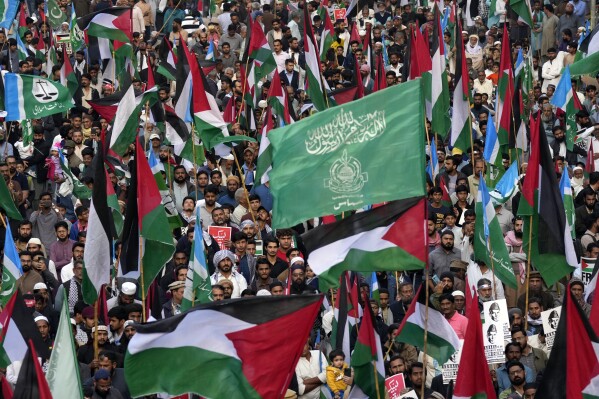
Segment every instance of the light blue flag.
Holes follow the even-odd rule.
[[[494,190],[490,192],[490,196],[492,197],[494,202],[498,204],[503,204],[517,191],[518,187],[517,183],[519,178],[518,166],[515,160],[496,185]]]
[[[484,230],[485,242],[489,237],[489,228],[491,214],[490,216],[488,213],[489,208],[495,215],[494,207],[491,203],[491,198],[489,192],[487,188],[483,174],[481,172],[479,179],[480,183],[479,184],[478,192],[482,203],[483,212],[482,212],[484,224]]]
[[[550,102],[553,105],[565,111],[568,102],[572,96],[572,87],[570,70],[569,65],[564,68],[562,75],[553,95]]]
[[[518,52],[517,59],[516,59],[514,76],[517,78],[519,74],[520,74],[524,67],[524,61],[523,52],[521,48],[520,48]]]
[[[489,118],[487,122],[487,129],[484,149],[483,156],[486,161],[491,164],[496,165],[499,157],[500,159],[500,144],[498,138],[497,132],[494,123],[493,118]]]
[[[4,3],[4,13],[0,16],[2,19],[0,22],[0,27],[7,30],[11,29],[13,21],[14,21],[19,7],[20,2],[17,0],[9,0]]]
[[[10,227],[6,228],[4,248],[2,283],[2,290],[0,290],[0,304],[5,305],[17,289],[16,282],[23,273],[18,253],[12,236]],[[5,223],[8,227],[8,218]]]
[[[214,43],[212,39],[209,44],[209,47],[207,51],[205,59],[207,60],[214,61],[215,61],[215,58]]]

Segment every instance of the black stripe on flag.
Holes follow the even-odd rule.
[[[200,317],[205,318],[207,325],[211,322],[208,315],[205,316],[200,313],[205,310],[219,311],[244,322],[258,325],[276,320],[277,319],[291,314],[315,303],[322,299],[322,294],[318,295],[282,296],[278,297],[266,296],[262,297],[240,298],[201,304],[193,308],[188,311],[170,318],[147,324],[137,325],[137,332],[144,334],[173,332],[181,321],[186,317]]]
[[[302,235],[302,238],[309,253],[315,250],[350,236],[369,231],[379,227],[388,226],[395,222],[402,214],[423,200],[419,197],[405,199],[391,202],[383,206],[364,212],[357,213],[345,219],[330,224],[322,225]]]
[[[99,150],[94,159],[94,181],[92,193],[92,201],[91,206],[93,206],[105,233],[109,241],[113,238],[118,238],[113,220],[112,213],[107,204],[106,175],[104,160],[104,151]],[[112,260],[112,245],[109,246],[111,257]],[[94,237],[90,237],[92,240]]]
[[[136,161],[129,162],[130,173],[131,173],[130,185],[128,189],[127,210],[124,221],[122,246],[120,258],[120,268],[123,275],[131,272],[135,272],[139,270],[139,232],[137,196],[137,186],[138,182],[136,166]]]
[[[76,20],[79,29],[84,30],[86,29],[93,18],[100,14],[107,14],[117,16],[117,17],[127,12],[131,12],[131,7],[112,7],[110,8],[101,10],[87,15],[79,18]]]
[[[33,319],[33,313],[34,309],[29,308],[25,305],[24,300],[19,290],[17,290],[14,295],[16,296],[11,316],[11,323],[15,323],[13,325],[9,325],[9,329],[14,328],[18,329],[25,342],[32,340],[35,348],[39,356],[43,359],[49,359],[50,353],[47,345],[43,342],[38,329]],[[12,342],[7,342],[3,342],[3,346],[10,346]]]

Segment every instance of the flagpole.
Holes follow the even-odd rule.
[[[491,240],[487,237],[487,241],[489,252],[489,257],[491,264],[492,275],[493,281],[493,295],[495,300],[497,300],[497,293],[495,275],[495,270],[493,256],[493,252],[491,244]]]
[[[139,238],[139,259],[140,279],[142,291],[141,295],[142,301],[142,318],[143,322],[147,322],[146,305],[146,297],[144,280],[143,263],[143,237],[140,233]]]
[[[427,142],[427,143],[430,153],[429,161],[431,166],[431,174],[433,187],[435,186],[434,169],[433,161],[432,159],[433,157],[431,143],[429,135],[429,131],[428,129],[426,115],[424,115],[424,120],[425,134]]]
[[[245,98],[247,85],[248,77],[248,70],[250,57],[248,53],[248,55],[244,71],[243,72],[245,76],[243,84],[242,95],[242,101],[239,112],[237,114],[236,121],[238,124],[241,117],[241,115],[245,102]],[[228,101],[234,101],[234,96],[233,98]]]
[[[95,301],[94,308],[94,328],[93,341],[94,359],[97,359],[99,350],[98,343],[98,302],[99,298]]]
[[[529,294],[530,273],[531,265],[531,261],[532,239],[532,233],[533,217],[531,214],[529,217],[529,228],[528,247],[527,262],[526,281],[525,302],[525,306],[524,313],[528,312]],[[527,317],[524,317],[525,329],[526,331],[528,327],[528,321]]]
[[[423,368],[424,376],[426,376],[426,371],[428,363],[427,358],[427,347],[428,325],[429,303],[429,274],[427,269],[424,270],[426,275],[425,282],[425,289],[426,293],[425,304],[424,334],[423,343]],[[421,392],[420,397],[424,398],[425,385],[424,381],[421,387]],[[417,300],[417,298],[414,299]]]
[[[378,371],[376,365],[376,361],[373,360],[372,362],[374,374],[373,373],[376,391],[377,399],[381,399],[380,386],[379,388],[378,377]],[[425,385],[424,383],[423,386]]]

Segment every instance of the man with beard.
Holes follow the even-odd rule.
[[[75,104],[74,110],[81,114],[95,115],[93,116],[97,118],[97,115],[91,106],[88,101],[95,100],[100,98],[98,91],[90,86],[92,78],[89,73],[82,73],[80,80],[80,85],[75,93],[73,97]]]
[[[77,352],[77,358],[79,362],[89,365],[92,372],[100,367],[98,359],[94,359],[94,340],[90,339],[87,344],[79,348]],[[116,352],[117,348],[109,342],[108,327],[104,325],[98,325],[98,346],[99,352],[106,351],[111,351]],[[95,333],[96,327],[92,327],[91,332],[91,336],[93,337]]]
[[[240,188],[240,181],[239,177],[233,175],[229,175],[226,181],[226,187],[227,189],[225,193],[221,194],[218,198],[218,201],[220,205],[229,204],[235,207],[238,205],[235,195],[236,191]]]
[[[67,300],[69,307],[69,311],[71,315],[74,315],[74,310],[75,306],[78,302],[83,300],[82,289],[81,285],[83,274],[83,258],[79,260],[74,260],[73,275],[69,280],[63,280],[63,290],[58,290],[55,300],[55,309],[59,310],[62,309],[62,304],[63,300]]]
[[[183,199],[189,196],[195,200],[196,191],[195,187],[192,183],[188,181],[188,174],[186,168],[182,165],[177,165],[174,169],[174,181],[172,185],[172,193],[176,208],[178,212],[183,212]]]
[[[23,212],[26,208],[24,207],[29,196],[29,184],[27,178],[24,174],[17,171],[17,161],[16,157],[12,156],[7,156],[5,160],[8,167],[9,174],[10,180],[18,182],[21,188],[21,199],[18,205]]]
[[[131,399],[128,388],[125,378],[124,369],[117,367],[118,363],[117,355],[113,352],[109,351],[102,351],[99,355],[99,370],[105,370],[109,373],[111,380],[112,391],[116,390],[122,395],[124,399]]]
[[[235,256],[230,250],[221,250],[216,253],[213,258],[213,262],[217,270],[211,277],[211,284],[216,284],[223,279],[228,280],[233,284],[232,298],[239,298],[242,291],[246,289],[248,284],[243,275],[232,269],[235,262]]]
[[[20,290],[22,294],[33,292],[34,286],[38,283],[43,283],[44,281],[40,274],[33,269],[33,263],[32,265],[33,258],[31,252],[25,250],[19,253],[19,257],[23,273],[16,281],[16,287]]]
[[[565,158],[569,165],[574,165],[577,163],[579,155],[586,158],[587,152],[579,146],[575,145],[574,144],[573,151],[568,150],[566,147],[566,140],[564,131],[563,127],[559,126],[553,126],[553,135],[555,139],[553,143],[549,146],[552,152],[552,158],[559,156],[565,157]]]
[[[200,210],[200,216],[202,228],[207,231],[208,227],[213,224],[213,220],[212,213],[216,208],[220,208],[221,204],[216,201],[219,192],[218,187],[210,183],[204,190],[204,199],[197,202],[198,206]]]
[[[541,304],[544,309],[550,309],[555,307],[554,300],[553,296],[549,293],[544,291],[543,284],[540,272],[536,271],[531,271],[529,278],[529,290],[528,297],[531,298],[535,297],[539,300]],[[518,298],[518,306],[524,313],[526,310],[526,292]],[[529,304],[530,306],[530,299]]]
[[[109,325],[114,341],[115,346],[119,347],[121,338],[124,332],[124,324],[127,318],[127,314],[123,306],[116,306],[108,311]]]
[[[541,314],[546,308],[544,308],[542,303],[542,299],[536,297],[532,297],[528,303],[527,328],[527,335],[535,335],[539,333],[543,328]]]
[[[291,277],[290,295],[299,295],[303,294],[306,290],[312,290],[306,285],[305,278],[306,280],[304,260],[300,257],[296,257],[291,260],[290,273],[291,271]]]
[[[249,287],[256,292],[263,289],[270,291],[270,286],[274,280],[270,275],[271,267],[270,263],[264,258],[259,258],[256,262],[256,266],[255,277],[253,281]]]
[[[109,371],[104,369],[100,369],[94,374],[93,383],[94,388],[93,391],[92,399],[123,399],[123,397],[119,391],[112,386],[112,380]]]
[[[582,281],[577,277],[573,277],[570,281],[570,290],[574,297],[578,302],[588,319],[590,315],[591,306],[585,301],[584,296],[584,285]]]
[[[399,285],[399,296],[398,301],[391,304],[390,308],[393,314],[393,319],[394,323],[401,324],[408,310],[413,298],[414,294],[414,290],[411,282],[404,282]]]
[[[35,167],[36,176],[33,180],[33,189],[36,194],[44,192],[46,189],[47,176],[46,159],[48,157],[52,142],[44,140],[44,128],[40,125],[34,125],[33,130],[33,139],[34,149],[33,153],[30,157],[23,159],[26,167]],[[32,208],[38,207],[37,201],[33,201]]]
[[[504,241],[510,254],[511,262],[514,274],[516,276],[517,286],[515,290],[513,288],[506,286],[505,289],[505,293],[509,308],[516,306],[517,299],[523,289],[523,278],[525,273],[526,267],[525,263],[526,259],[526,255],[523,250],[523,244],[522,240],[523,236],[523,218],[519,216],[514,218],[513,223],[513,230],[508,231],[504,238]]]
[[[271,271],[270,276],[273,278],[278,279],[282,281],[286,279],[287,275],[288,266],[287,262],[283,260],[278,257],[279,243],[278,239],[271,236],[264,237],[264,249],[266,253],[266,258],[271,266]]]
[[[532,370],[520,362],[521,354],[521,346],[516,342],[511,342],[506,345],[504,352],[506,357],[506,363],[497,368],[496,374],[499,392],[503,392],[505,390],[510,388],[511,384],[511,380],[509,372],[509,363],[516,362],[521,364],[523,372],[522,378],[528,383],[534,382]]]
[[[491,286],[492,290],[492,297],[495,299],[504,299],[505,295],[502,282],[499,280],[493,271],[484,261],[480,260],[476,260],[475,262],[471,262],[468,267],[467,272],[468,280],[470,284],[478,284],[480,280],[488,280]]]
[[[108,310],[110,310],[114,307],[119,306],[126,306],[133,303],[140,304],[142,302],[134,298],[137,290],[137,285],[132,282],[123,282],[118,295],[108,300],[106,305]]]
[[[30,219],[33,227],[33,231],[32,235],[40,239],[45,247],[48,248],[56,241],[55,224],[63,219],[59,212],[52,206],[52,195],[48,192],[42,192],[39,197],[39,209],[31,214]]]
[[[452,272],[448,271],[449,272],[443,272],[439,277],[439,283],[434,287],[434,291],[430,298],[432,304],[436,309],[440,310],[439,304],[440,298],[443,294],[451,294],[454,290],[454,277]]]
[[[225,215],[225,211],[221,208],[214,208],[211,213],[212,217],[212,226],[227,227],[231,227],[231,236],[233,237],[236,233],[241,231],[229,221],[226,220]],[[225,246],[231,247],[232,243],[231,241],[224,241]]]
[[[508,399],[512,394],[517,393],[522,398],[524,394],[524,385],[526,381],[525,379],[526,375],[525,371],[524,366],[521,362],[517,361],[511,361],[506,364],[506,368],[508,373],[509,379],[511,385],[500,393],[499,399]]]
[[[595,192],[591,187],[586,187],[581,191],[580,195],[584,201],[584,205],[578,206],[575,210],[575,229],[577,238],[581,238],[587,230],[586,226],[585,221],[588,217],[594,213],[597,206],[597,197]]]
[[[548,359],[544,351],[540,349],[534,348],[528,343],[528,338],[523,329],[515,328],[511,332],[512,341],[518,343],[522,349],[520,361],[532,370],[533,379],[546,368]]]
[[[461,259],[461,251],[454,247],[454,233],[450,230],[446,230],[441,233],[441,246],[432,251],[429,255],[429,277],[431,277],[429,283],[434,290],[434,285],[431,278],[435,275],[440,278],[441,274],[450,270],[450,265],[451,261]]]
[[[72,258],[71,262],[65,265],[61,271],[61,281],[65,282],[69,280],[73,277],[74,273],[73,269],[75,261],[83,261],[85,244],[77,242],[72,246]]]
[[[454,296],[450,293],[445,293],[440,296],[439,301],[439,309],[455,332],[459,339],[465,339],[465,334],[467,329],[468,323],[468,319],[464,316],[458,313],[456,309]]]
[[[558,53],[556,49],[552,47],[553,48],[548,49],[547,54],[548,60],[543,64],[542,71],[543,84],[542,87],[543,92],[547,93],[547,87],[551,84],[557,87],[561,76],[561,72],[563,68],[563,55],[558,57]]]
[[[29,240],[32,236],[32,223],[28,220],[24,220],[20,222],[17,232],[15,243],[18,253],[27,249],[27,244]]]
[[[162,164],[168,180],[170,181],[174,176],[174,167],[175,161],[171,154],[170,147],[166,145],[161,145],[159,149],[159,159]]]

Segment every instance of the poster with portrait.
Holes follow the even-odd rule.
[[[554,342],[556,331],[559,321],[562,307],[561,306],[541,312],[541,316],[546,343],[548,351],[551,351]]]
[[[502,299],[483,303],[483,333],[485,350],[485,354],[489,363],[505,363],[505,358],[504,352],[505,342],[511,341],[509,319],[506,300]]]
[[[442,367],[443,383],[448,385],[453,379],[454,383],[457,378],[458,369],[462,351],[464,340],[460,340],[460,344],[459,347],[456,351]]]

